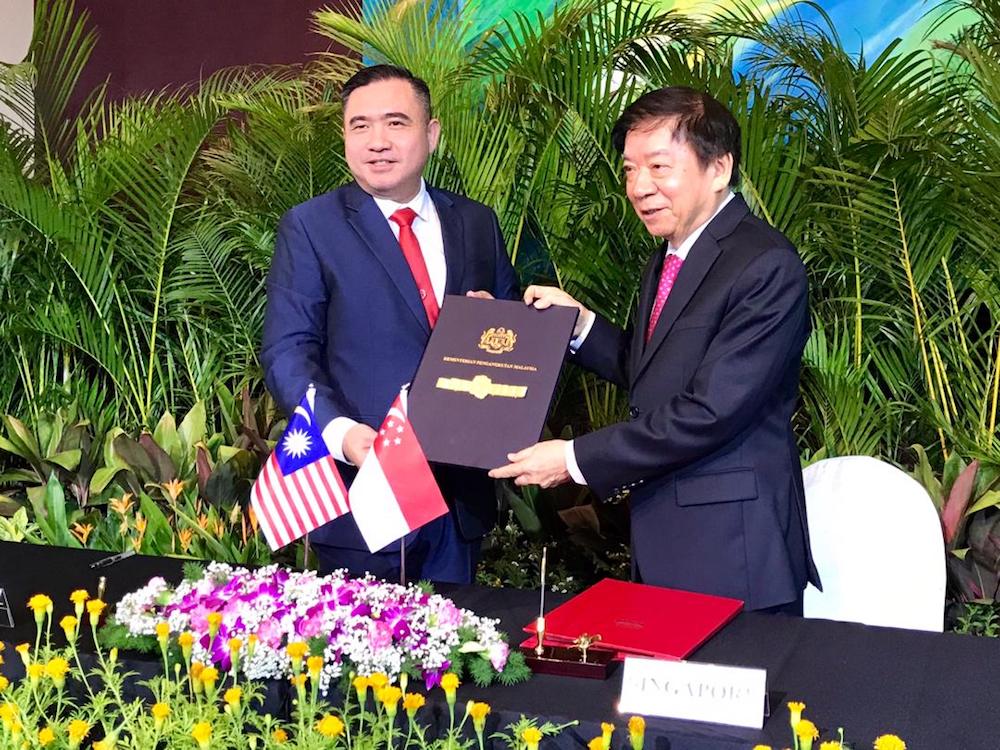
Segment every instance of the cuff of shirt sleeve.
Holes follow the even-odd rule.
[[[570,440],[565,443],[564,452],[565,450],[565,461],[568,473],[575,483],[582,485],[586,485],[587,483],[576,461],[574,445],[574,441]]]
[[[343,443],[347,432],[359,423],[351,418],[345,417],[336,417],[322,430],[322,436],[329,452],[336,460],[350,464],[351,462],[346,459],[343,449]]]
[[[575,353],[582,345],[592,328],[596,319],[596,314],[592,311],[588,311],[589,317],[579,336],[578,336],[570,340],[569,346],[571,353]]]

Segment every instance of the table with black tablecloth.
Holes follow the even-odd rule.
[[[1000,747],[1000,688],[996,687],[1000,656],[999,640],[951,634],[937,634],[744,612],[692,656],[695,661],[766,669],[768,690],[774,713],[761,731],[690,722],[648,718],[646,746],[652,750],[709,750],[750,747],[759,742],[785,748],[790,742],[785,701],[804,700],[808,715],[823,731],[823,739],[832,738],[837,726],[843,726],[858,748],[869,747],[877,735],[890,731],[904,738],[910,750],[992,750]],[[182,565],[176,559],[135,556],[102,570],[90,570],[89,564],[106,553],[0,542],[0,586],[5,587],[17,620],[15,630],[0,629],[0,639],[10,644],[34,639],[34,622],[24,604],[33,593],[46,593],[68,611],[68,595],[76,587],[95,591],[99,575],[107,576],[106,599],[112,603],[156,574],[179,582]],[[562,721],[577,719],[581,723],[564,733],[557,743],[562,749],[578,748],[598,733],[601,721],[613,721],[623,733],[625,720],[615,709],[621,685],[620,667],[605,681],[537,675],[525,684],[480,689],[471,684],[460,687],[459,700],[485,700],[494,708],[487,729],[492,732],[522,714]],[[441,585],[436,590],[480,615],[498,617],[514,645],[524,637],[520,628],[537,614],[536,592]],[[19,660],[9,659],[2,669],[15,677]],[[552,607],[567,598],[551,596]]]

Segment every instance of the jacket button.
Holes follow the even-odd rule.
[[[636,419],[639,414],[639,409],[634,406],[629,407],[629,417],[632,419]]]

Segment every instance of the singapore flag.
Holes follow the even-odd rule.
[[[404,389],[397,397],[384,420],[371,449],[362,464],[349,490],[349,503],[356,523],[371,552],[375,552],[423,525],[447,513],[448,509],[434,478],[424,454],[406,416],[406,394]]]

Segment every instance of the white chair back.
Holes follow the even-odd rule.
[[[804,616],[937,632],[943,631],[946,572],[944,544],[938,514],[925,489],[918,482],[897,468],[867,456],[851,456],[821,460],[803,470],[808,522],[813,555],[823,586],[822,593],[810,584],[804,594]]]

